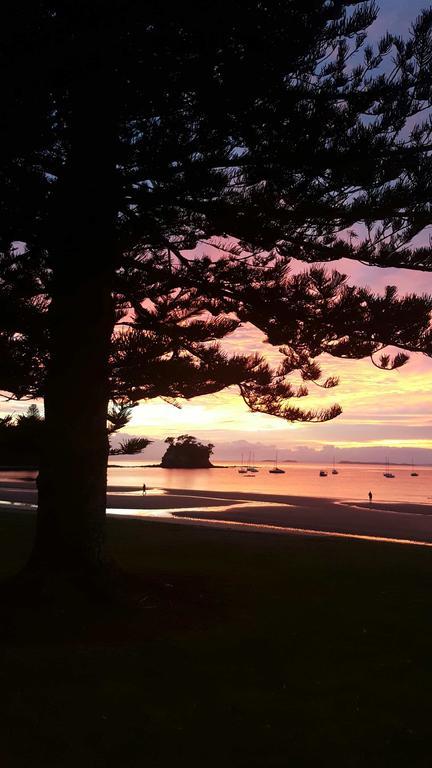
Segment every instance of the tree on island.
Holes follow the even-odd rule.
[[[181,435],[176,438],[169,437],[164,441],[169,445],[161,460],[161,467],[166,468],[209,468],[213,466],[210,461],[210,456],[214,447],[213,443],[205,444],[200,442],[193,436],[185,434]]]
[[[194,4],[78,3],[7,4],[0,13],[3,64],[0,301],[0,385],[9,396],[44,398],[46,422],[40,474],[37,531],[32,567],[91,571],[104,564],[108,401],[122,408],[148,397],[193,397],[236,385],[249,408],[293,420],[324,421],[340,413],[338,406],[314,411],[293,406],[291,399],[307,396],[307,383],[320,380],[318,357],[324,351],[337,357],[360,358],[381,352],[380,366],[397,368],[407,359],[404,350],[431,351],[430,298],[412,296],[399,300],[391,288],[383,297],[348,285],[342,276],[316,269],[299,276],[289,274],[290,257],[317,262],[345,256],[371,264],[431,269],[431,249],[412,247],[412,240],[431,221],[430,122],[421,118],[431,103],[431,11],[421,14],[407,42],[387,33],[374,49],[366,43],[367,30],[378,14],[374,3],[314,2],[305,13],[304,3],[220,3],[207,7],[205,25],[199,24]],[[247,320],[281,349],[282,363],[274,369],[258,355],[226,355],[219,342]],[[403,350],[391,358],[383,348],[388,344]],[[292,373],[300,375],[299,386],[288,380]],[[329,377],[321,386],[333,387],[338,381]]]

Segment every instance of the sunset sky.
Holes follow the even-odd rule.
[[[396,461],[432,462],[432,417],[431,412],[432,360],[415,354],[402,369],[390,372],[379,371],[368,361],[342,361],[322,358],[324,373],[340,375],[340,385],[335,389],[306,399],[302,402],[309,407],[340,403],[344,414],[327,424],[290,424],[272,417],[249,413],[235,389],[183,403],[179,410],[159,400],[142,404],[134,410],[132,421],[125,431],[129,434],[141,435],[156,440],[186,432],[216,444],[216,457],[238,459],[242,451],[255,451],[255,458],[271,458],[278,447],[281,458],[319,459],[322,451],[343,459],[377,460],[388,454]],[[432,274],[414,272],[406,270],[369,268],[354,262],[345,261],[330,265],[348,274],[352,282],[380,291],[387,285],[397,285],[401,292],[432,293]],[[382,0],[380,17],[371,30],[371,39],[378,39],[387,29],[406,35],[410,23],[426,3],[415,0]],[[262,337],[253,329],[243,326],[226,342],[230,351],[264,351]],[[0,412],[20,412],[28,407],[28,403],[1,403]],[[145,451],[144,458],[159,458],[162,447],[156,443]],[[429,232],[425,232],[423,242],[428,243]]]
[[[242,451],[254,450],[257,458],[272,458],[272,447],[279,447],[281,457],[320,459],[323,446],[334,446],[336,455],[343,459],[376,460],[389,453],[397,461],[432,461],[432,417],[431,413],[432,359],[413,354],[405,367],[395,371],[380,371],[369,361],[344,361],[323,357],[322,362],[325,373],[339,375],[341,380],[338,387],[327,392],[320,390],[306,399],[309,406],[340,402],[344,412],[340,417],[324,424],[287,423],[273,417],[249,413],[235,389],[185,402],[179,410],[158,400],[137,407],[127,432],[160,439],[169,434],[191,433],[203,440],[216,443],[216,457],[237,459]],[[366,285],[378,291],[388,284],[397,285],[402,292],[432,293],[432,275],[405,270],[372,268],[346,261],[333,265],[352,276],[353,282]],[[271,351],[254,328],[243,327],[233,334],[227,345],[231,350]],[[156,457],[161,447],[155,446],[146,450],[146,457]]]
[[[128,432],[159,439],[169,434],[191,433],[202,439],[216,443],[215,457],[238,459],[242,450],[254,450],[257,458],[271,458],[273,448],[278,447],[282,457],[319,459],[324,451],[343,459],[378,460],[388,454],[396,461],[432,461],[432,359],[415,354],[402,369],[391,372],[379,371],[368,361],[341,361],[322,358],[325,373],[339,375],[341,380],[337,388],[313,398],[307,397],[307,405],[340,402],[344,412],[339,418],[325,424],[289,424],[276,418],[250,413],[235,390],[195,399],[186,403],[178,410],[160,401],[145,404],[136,409]],[[408,270],[370,268],[353,262],[344,261],[330,265],[349,275],[354,283],[367,285],[378,292],[389,284],[398,286],[401,292],[432,293],[432,275]],[[370,39],[377,39],[388,30],[406,35],[411,22],[427,3],[416,0],[381,0],[379,18],[371,30]],[[234,334],[229,344],[230,348],[263,352],[262,338],[253,329],[243,328]],[[159,456],[160,446],[149,447],[145,457]],[[423,242],[428,243],[429,233],[424,233]]]

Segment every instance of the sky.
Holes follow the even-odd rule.
[[[325,373],[339,375],[340,386],[317,398],[307,397],[307,406],[339,402],[344,414],[325,424],[288,423],[274,417],[250,413],[234,389],[185,402],[180,410],[157,400],[136,408],[127,432],[146,436],[158,441],[168,435],[176,435],[187,432],[206,442],[215,442],[215,458],[239,460],[242,453],[254,452],[256,459],[272,458],[277,448],[281,458],[321,461],[325,456],[335,455],[336,459],[385,461],[386,456],[395,461],[432,462],[432,359],[413,354],[405,367],[395,371],[379,371],[368,361],[344,361],[321,358]],[[378,292],[386,285],[397,285],[401,293],[432,293],[432,274],[404,270],[371,268],[346,260],[333,265],[339,270],[347,273],[353,283],[367,285]],[[388,30],[405,35],[412,21],[428,3],[415,0],[381,0],[379,17],[370,31],[370,39],[377,40]],[[263,352],[262,338],[250,328],[241,328],[231,339],[230,348]],[[163,448],[157,442],[146,450],[145,458],[157,458]]]
[[[324,355],[320,360],[325,374],[340,376],[340,386],[327,392],[318,390],[302,402],[313,407],[338,402],[343,408],[342,416],[324,424],[290,423],[267,415],[250,413],[234,388],[214,395],[197,398],[183,403],[180,410],[159,400],[144,404],[135,409],[126,432],[159,440],[167,436],[188,433],[203,441],[215,443],[215,458],[237,460],[244,453],[255,452],[255,460],[271,458],[277,448],[280,458],[320,461],[335,454],[337,460],[384,461],[387,455],[394,461],[432,463],[432,359],[416,353],[403,368],[393,371],[377,370],[369,360],[357,361],[336,360]],[[387,284],[398,285],[400,292],[432,293],[432,274],[412,272],[407,270],[371,268],[345,260],[336,264],[338,270],[348,274],[353,283],[367,285],[380,293]],[[243,327],[232,335],[228,344],[230,351],[239,350],[265,352],[263,337],[252,327]],[[158,458],[162,447],[158,443],[146,450],[145,458]]]
[[[183,403],[180,410],[159,400],[143,403],[134,409],[132,420],[124,432],[131,435],[145,436],[155,441],[143,454],[142,459],[158,459],[163,451],[163,439],[169,435],[192,434],[202,441],[215,443],[215,458],[240,460],[241,453],[254,452],[256,460],[273,458],[277,448],[280,459],[315,460],[335,456],[337,460],[385,461],[386,456],[395,461],[432,463],[432,359],[414,354],[400,371],[379,371],[368,361],[341,361],[323,358],[321,362],[326,374],[340,376],[340,385],[334,389],[303,401],[309,407],[339,403],[344,413],[336,419],[324,424],[289,423],[273,417],[250,413],[235,389]],[[397,285],[401,292],[432,292],[432,274],[414,272],[406,270],[369,268],[357,263],[344,261],[333,265],[339,270],[347,273],[353,283],[366,285],[379,292],[388,284]],[[381,0],[379,18],[370,31],[371,40],[376,40],[389,29],[405,35],[411,22],[428,3],[415,0]],[[263,352],[263,340],[259,333],[248,327],[243,327],[228,340],[230,351],[238,350]],[[5,403],[0,405],[1,412],[20,412],[29,405]]]

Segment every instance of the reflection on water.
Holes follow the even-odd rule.
[[[396,477],[388,479],[382,475],[386,468],[378,465],[338,465],[338,475],[331,475],[331,467],[317,464],[284,464],[285,474],[280,475],[270,474],[271,464],[258,464],[259,472],[249,476],[238,473],[238,467],[233,464],[222,468],[189,470],[171,469],[149,466],[137,466],[136,458],[133,467],[130,457],[116,457],[116,462],[123,465],[108,468],[108,482],[112,492],[130,492],[137,496],[142,495],[143,482],[147,487],[147,495],[153,496],[162,495],[168,490],[216,492],[272,494],[280,496],[308,496],[343,500],[368,501],[368,492],[372,490],[374,502],[402,502],[430,504],[432,487],[432,467],[417,467],[418,477],[411,477],[411,466],[394,466],[390,468]],[[34,480],[38,472],[0,471],[0,487],[9,481],[22,482],[24,488],[30,480]],[[326,477],[319,477],[320,468],[329,472]]]
[[[381,543],[387,543],[420,546],[421,547],[432,547],[432,542],[408,539],[339,532],[283,526],[269,524],[253,523],[234,521],[224,521],[208,519],[198,521],[194,518],[186,518],[176,519],[176,522],[183,522],[194,525],[217,527],[225,529],[245,529],[254,530],[258,532],[271,532],[283,534],[291,534],[324,537],[348,539]]]
[[[365,503],[362,505],[357,505],[355,500],[340,501],[336,500],[334,504],[351,509],[358,510],[363,512],[366,511],[370,511],[381,514],[395,516],[393,515],[408,516],[409,518],[416,517],[431,517],[431,508],[421,507],[423,511],[413,511],[419,508],[410,506],[408,510],[400,509],[394,507],[382,508],[373,503],[372,507]]]
[[[234,503],[222,504],[215,506],[207,506],[203,505],[187,506],[182,504],[181,497],[176,497],[178,501],[177,506],[169,508],[157,509],[142,509],[132,508],[120,509],[111,507],[107,509],[107,514],[129,515],[135,517],[146,517],[150,516],[163,517],[172,517],[181,514],[182,518],[185,513],[190,512],[202,515],[206,517],[214,513],[229,513],[233,511],[242,510],[246,511],[250,509],[255,510],[262,508],[267,510],[273,508],[280,510],[282,504],[276,503],[238,500],[234,500]],[[292,505],[284,503],[283,508],[290,508]]]
[[[173,518],[173,512],[179,510],[140,510],[131,508],[127,509],[108,508],[107,511],[107,515],[121,516],[125,516],[137,518]]]
[[[141,490],[135,490],[131,491],[129,490],[120,492],[126,492],[128,496],[158,496],[167,495],[167,489],[157,488],[146,488],[146,490],[144,493],[141,488]]]
[[[201,519],[186,516],[176,517],[175,513],[189,510],[155,510],[148,512],[128,509],[124,510],[111,509],[107,511],[109,515],[122,515],[132,517],[165,519],[178,524],[189,525],[201,527],[210,527],[228,530],[244,530],[285,535],[296,535],[320,537],[346,539],[380,543],[388,543],[432,548],[431,542],[412,539],[377,536],[312,529],[275,525],[276,524],[253,523],[238,521],[226,521],[218,519],[205,518]],[[197,512],[196,508],[192,510]]]
[[[36,470],[32,471],[26,470],[0,470],[0,480],[2,484],[6,481],[10,481],[31,482],[35,481],[38,473]]]
[[[0,505],[2,505],[8,507],[19,507],[25,509],[36,509],[38,505],[34,504],[24,503],[20,501],[6,500],[0,500]]]
[[[317,464],[284,464],[285,474],[281,475],[268,474],[272,464],[258,464],[259,472],[249,477],[238,473],[238,467],[233,465],[222,468],[189,470],[169,469],[148,466],[138,467],[128,467],[126,460],[124,466],[108,469],[108,483],[113,486],[134,486],[140,489],[145,481],[147,487],[165,488],[171,490],[219,492],[254,493],[331,498],[343,500],[367,501],[369,489],[373,494],[373,500],[382,502],[395,501],[417,503],[431,503],[432,467],[420,467],[418,477],[411,477],[411,467],[392,467],[395,479],[383,478],[384,467],[377,465],[338,465],[338,475],[331,475],[331,467],[323,466],[328,472],[327,477],[319,477],[321,466]]]
[[[217,519],[213,519],[210,515],[215,512],[220,513],[226,511],[227,515],[233,509],[247,509],[251,507],[255,509],[260,506],[268,508],[273,506],[280,509],[280,504],[241,501],[234,504],[214,507],[180,507],[164,509],[154,509],[148,510],[129,508],[109,508],[106,513],[110,516],[121,516],[133,518],[148,519],[157,519],[163,522],[169,522],[181,525],[190,525],[204,527],[222,528],[226,530],[243,530],[290,535],[301,535],[359,540],[372,542],[411,545],[432,548],[432,543],[419,539],[402,538],[355,533],[322,530],[319,526],[313,529],[274,524]],[[18,511],[35,513],[37,505],[7,500],[0,500],[0,504],[7,508]],[[203,518],[190,517],[184,514],[188,512],[203,514]],[[375,510],[380,512],[388,510]],[[395,514],[394,510],[389,514]]]

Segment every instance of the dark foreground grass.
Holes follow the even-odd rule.
[[[29,618],[14,639],[5,632],[1,646],[0,759],[1,768],[70,768],[187,766],[256,767],[290,766],[395,767],[431,766],[430,735],[432,700],[432,550],[414,547],[240,533],[111,519],[109,529],[112,550],[123,567],[142,576],[142,597],[136,609],[76,605],[49,611],[23,607]],[[5,578],[22,565],[31,543],[33,524],[31,517],[5,515],[0,518],[0,577]]]

